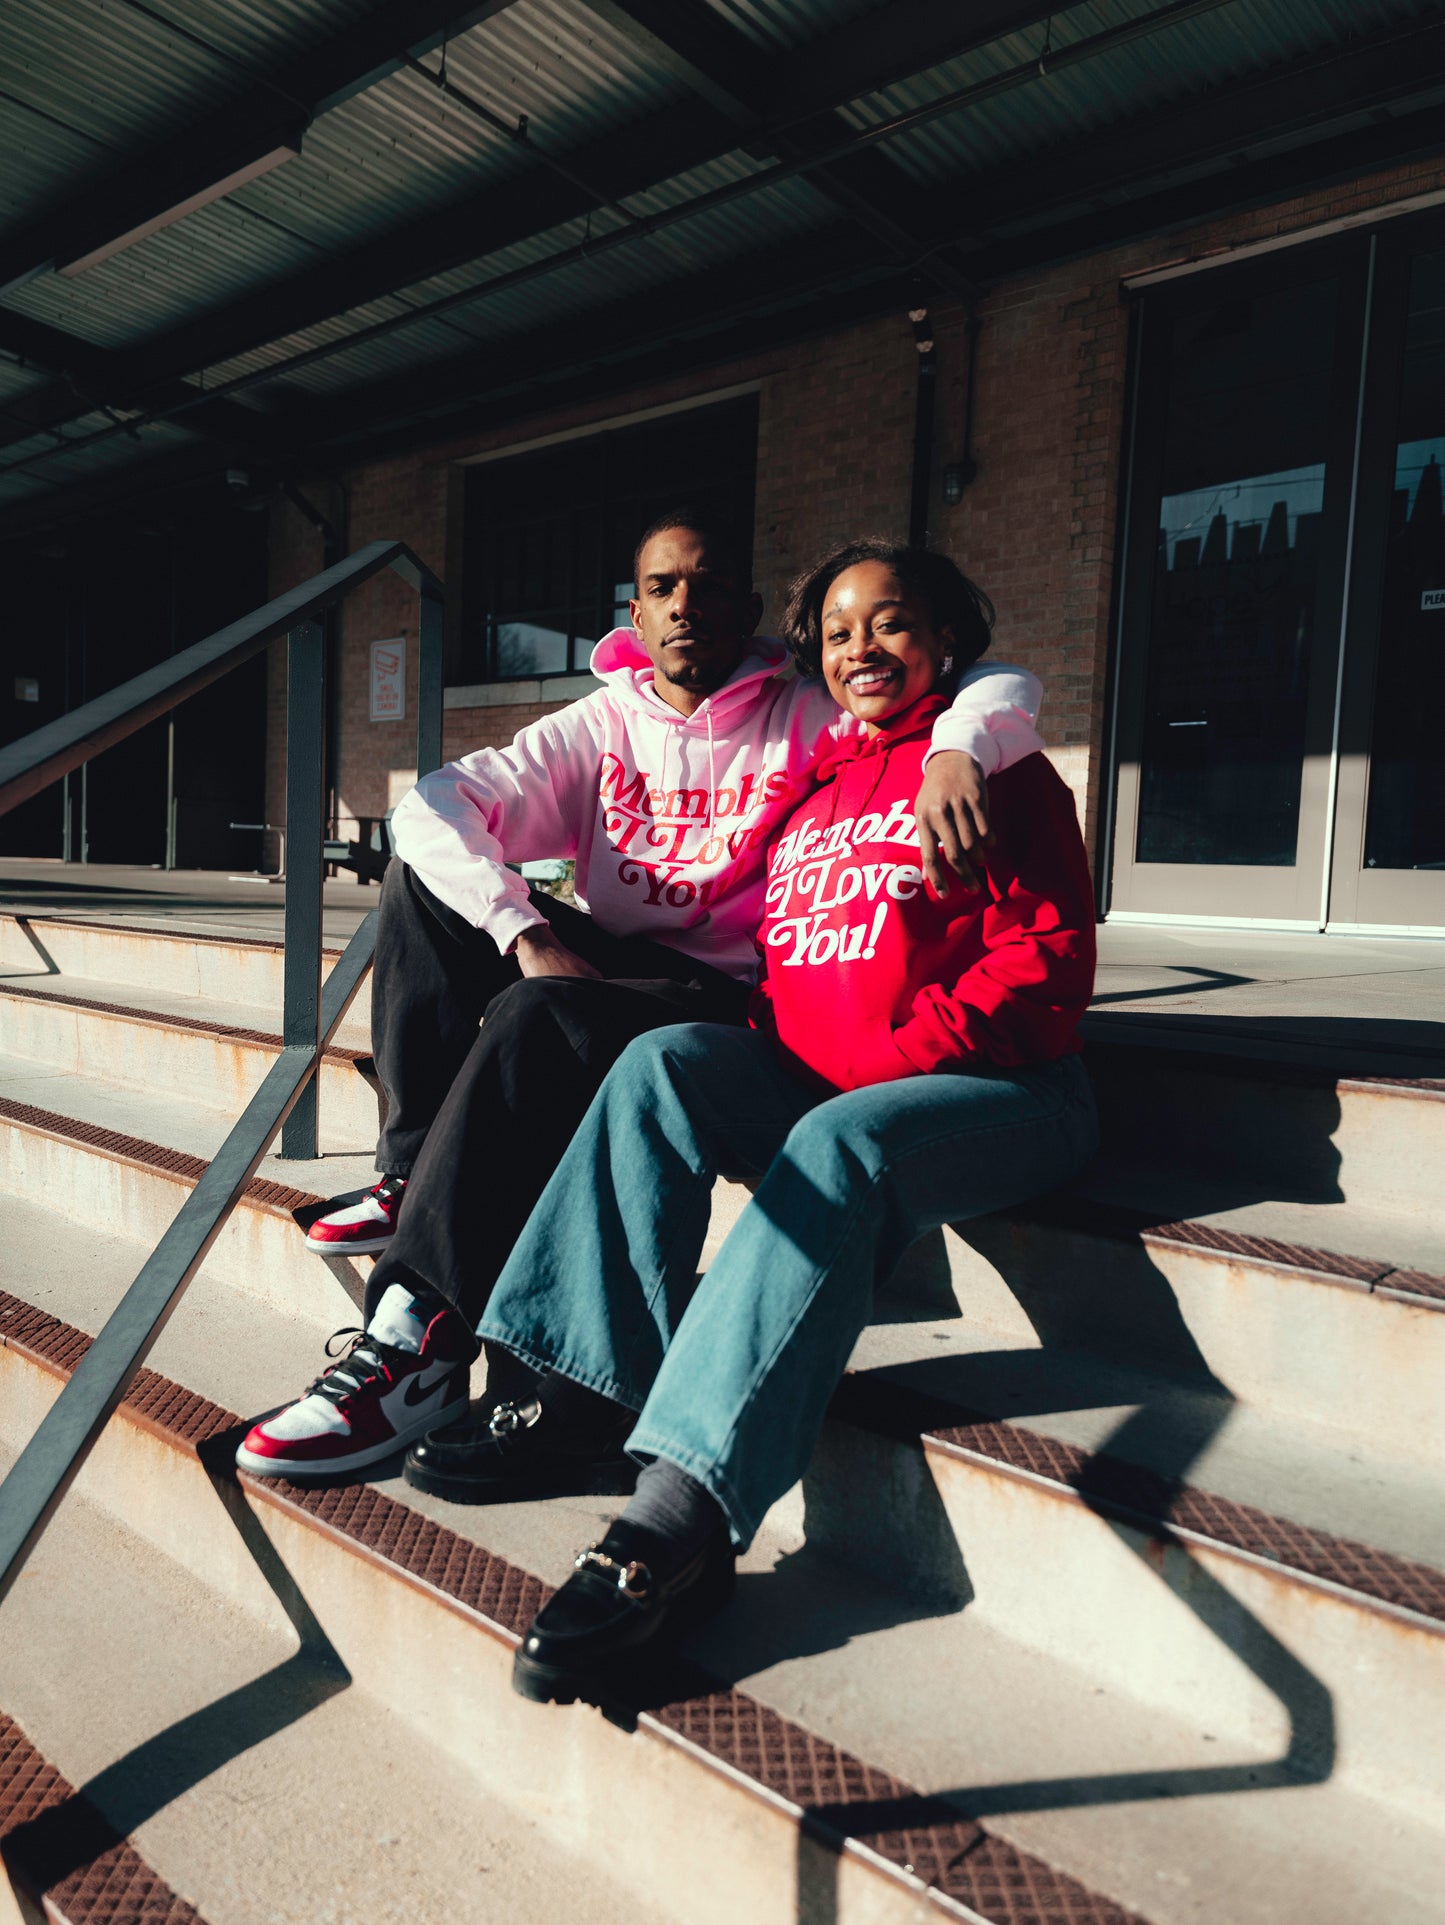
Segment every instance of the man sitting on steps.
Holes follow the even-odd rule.
[[[409,1480],[463,1499],[488,1415],[465,1422],[475,1329],[510,1249],[610,1066],[635,1036],[679,1020],[744,1024],[762,914],[765,848],[835,739],[857,726],[819,685],[786,677],[783,645],[755,635],[762,605],[726,545],[698,514],[681,508],[647,528],[636,550],[632,627],[605,636],[590,659],[603,688],[522,730],[509,750],[478,750],[423,779],[394,814],[394,859],[382,887],[372,1000],[373,1050],[387,1108],[376,1159],[382,1178],[361,1204],[332,1211],[311,1227],[307,1246],[330,1255],[378,1254],[366,1295],[366,1328],[296,1402],[252,1426],[236,1455],[253,1473],[327,1479],[366,1468],[437,1427],[406,1468]],[[916,810],[925,872],[938,889],[977,887],[967,853],[988,835],[985,777],[1041,746],[1033,725],[1041,687],[1027,672],[996,666],[974,670],[937,723]],[[577,908],[531,892],[507,863],[575,857]],[[489,1354],[488,1406],[512,1389],[502,1373],[519,1368],[501,1349]]]

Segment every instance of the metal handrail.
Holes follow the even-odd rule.
[[[0,750],[0,816],[263,650],[272,640],[321,615],[352,589],[391,567],[421,592],[425,601],[442,596],[442,582],[400,541],[377,541],[171,658]],[[428,694],[425,637],[420,698],[424,712]],[[438,652],[436,685],[438,748],[440,725],[440,660]]]
[[[324,647],[319,616],[352,589],[389,567],[419,591],[418,775],[440,764],[442,723],[442,581],[401,542],[378,541],[172,658],[0,752],[0,815],[260,652],[282,633],[288,634],[287,821],[291,863],[286,885],[283,1047],[260,1087],[0,1486],[0,1599],[4,1598],[280,1129],[283,1157],[313,1157],[317,1154],[316,1073],[320,1058],[370,968],[375,944],[376,912],[367,915],[322,987]]]

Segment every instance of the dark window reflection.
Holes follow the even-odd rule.
[[[1445,507],[1442,503],[1442,466],[1445,462],[1445,252],[1418,257],[1413,267],[1407,318],[1407,335],[1385,579],[1371,751],[1365,865],[1396,869],[1445,867],[1445,753],[1442,749],[1442,715],[1445,711]]]
[[[662,511],[687,504],[718,523],[746,563],[750,558],[757,443],[757,399],[751,396],[568,442],[472,469],[466,497],[467,533],[463,575],[464,678],[510,679],[583,671],[598,636],[628,621],[633,546],[639,532]]]
[[[1291,866],[1296,856],[1308,673],[1315,619],[1318,537],[1325,482],[1325,438],[1334,339],[1335,283],[1328,281],[1261,297],[1212,304],[1173,321],[1146,696],[1137,859],[1143,862]]]

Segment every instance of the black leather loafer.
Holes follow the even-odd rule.
[[[638,1468],[625,1454],[622,1442],[635,1420],[630,1416],[604,1432],[580,1431],[550,1420],[538,1399],[485,1405],[461,1420],[430,1432],[406,1454],[404,1480],[413,1487],[459,1503],[499,1502],[507,1499],[559,1494],[624,1494],[632,1489]]]
[[[598,1544],[576,1557],[573,1573],[536,1616],[514,1658],[513,1687],[520,1695],[537,1702],[605,1699],[624,1676],[635,1680],[639,1661],[665,1650],[686,1631],[708,1618],[730,1601],[736,1584],[736,1553],[722,1530],[680,1570],[656,1573],[647,1561],[649,1552],[662,1549],[655,1536],[620,1519]]]

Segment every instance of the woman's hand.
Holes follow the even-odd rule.
[[[935,752],[928,761],[916,802],[916,818],[920,836],[921,864],[926,880],[939,898],[947,897],[951,881],[956,878],[967,892],[976,892],[982,879],[984,852],[996,842],[989,818],[986,778],[974,758],[956,749]]]

